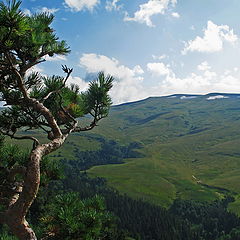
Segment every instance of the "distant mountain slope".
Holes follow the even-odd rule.
[[[224,195],[229,194],[236,196],[237,202],[230,207],[240,213],[240,103],[240,94],[211,93],[206,95],[186,95],[180,94],[163,97],[151,97],[147,99],[131,103],[122,104],[111,108],[109,117],[103,120],[93,131],[79,135],[79,134],[72,135],[67,141],[63,148],[52,154],[57,159],[77,160],[76,154],[79,149],[91,152],[97,150],[101,147],[101,138],[106,138],[110,144],[112,139],[121,145],[128,146],[136,141],[141,148],[135,150],[140,152],[139,157],[125,159],[125,164],[112,164],[93,167],[88,172],[93,176],[105,177],[110,185],[116,188],[121,192],[137,198],[142,198],[150,202],[167,207],[178,197],[203,201],[209,201],[220,198]],[[24,140],[21,144],[27,144]],[[37,133],[41,137],[41,133]]]
[[[206,95],[173,95],[165,97],[153,97],[136,102],[124,104],[112,107],[111,114],[94,132],[108,138],[118,140],[122,145],[133,141],[141,143],[143,147],[140,151],[144,153],[146,157],[127,161],[122,165],[116,165],[100,166],[92,168],[89,173],[107,178],[110,185],[134,197],[141,197],[158,204],[167,206],[177,197],[202,200],[211,200],[229,192],[240,193],[240,110],[240,94],[211,93]]]

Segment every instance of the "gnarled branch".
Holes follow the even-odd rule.
[[[61,89],[65,87],[67,81],[71,74],[73,70],[73,69],[68,68],[65,64],[65,66],[62,65],[62,69],[66,74],[67,72],[67,75],[64,80],[62,86],[60,86],[60,88],[54,91],[49,92],[40,102],[43,103],[53,94],[55,93],[59,93]]]

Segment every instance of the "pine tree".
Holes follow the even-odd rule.
[[[89,84],[89,88],[86,92],[82,93],[77,85],[68,86],[67,81],[73,70],[65,66],[61,66],[66,76],[64,77],[59,76],[43,77],[40,73],[28,71],[35,66],[45,61],[46,55],[51,57],[57,54],[65,55],[71,51],[65,41],[60,41],[50,26],[54,18],[52,14],[44,13],[28,16],[24,15],[20,8],[21,2],[17,0],[10,0],[5,2],[0,1],[0,101],[4,101],[8,107],[0,112],[0,133],[18,140],[27,139],[33,141],[33,147],[27,159],[27,164],[19,164],[9,156],[9,163],[7,167],[0,166],[1,176],[4,176],[4,186],[0,186],[3,190],[0,194],[0,203],[5,206],[0,214],[0,223],[8,225],[11,230],[19,239],[30,240],[36,239],[35,233],[31,228],[26,220],[26,215],[38,192],[40,181],[40,164],[43,157],[56,150],[62,146],[70,133],[76,132],[87,131],[93,129],[101,119],[107,117],[111,101],[108,93],[112,86],[113,77],[107,76],[102,72],[99,73],[96,79]],[[34,136],[30,134],[21,135],[23,129],[26,131],[34,129],[40,129],[47,137],[49,141],[46,143],[42,143]],[[79,118],[88,115],[92,117],[92,119],[87,126],[81,127],[78,122]]]

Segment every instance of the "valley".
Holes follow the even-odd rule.
[[[133,158],[129,157],[123,160],[121,164],[101,164],[100,166],[96,163],[87,171],[90,177],[104,177],[109,185],[134,198],[139,198],[154,204],[168,208],[176,198],[188,200],[209,201],[220,199],[225,195],[233,195],[237,200],[228,207],[233,211],[239,213],[240,175],[240,151],[239,147],[240,141],[240,95],[234,94],[216,94],[206,95],[176,95],[164,97],[155,97],[140,101],[112,107],[108,118],[103,120],[99,126],[91,132],[82,134],[73,134],[62,148],[52,154],[53,158],[77,161],[76,154],[77,150],[86,151],[98,151],[101,147],[101,139],[115,142],[122,147],[137,142],[136,152],[140,155]],[[27,141],[20,144],[27,145]]]
[[[137,150],[144,154],[144,157],[126,160],[125,164],[117,165],[95,166],[87,172],[92,176],[98,176],[106,178],[111,186],[133,197],[143,199],[162,206],[169,207],[173,200],[177,198],[190,199],[202,201],[210,201],[223,197],[226,193],[237,195],[240,191],[240,187],[238,183],[240,179],[240,151],[239,147],[240,141],[239,103],[240,103],[239,95],[213,94],[204,96],[190,96],[176,95],[168,97],[151,98],[137,102],[113,107],[110,115],[94,133],[115,140],[124,145],[132,141],[140,142],[142,148]],[[233,203],[230,208],[237,212],[237,203]],[[224,98],[214,98],[214,96],[224,96]],[[208,185],[213,187],[205,187]]]

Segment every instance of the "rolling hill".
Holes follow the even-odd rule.
[[[141,198],[152,203],[166,207],[170,206],[174,199],[178,198],[205,201],[210,201],[221,198],[225,195],[235,195],[236,201],[229,206],[233,211],[239,211],[240,199],[240,94],[229,94],[214,93],[206,95],[174,95],[163,97],[153,97],[143,100],[111,107],[109,118],[103,120],[96,129],[86,134],[76,134],[71,136],[63,147],[51,156],[59,159],[78,160],[76,154],[79,150],[92,152],[101,149],[103,138],[120,146],[128,146],[132,144],[138,146],[135,150],[141,154],[132,157],[125,158],[122,164],[111,164],[95,166],[88,170],[90,176],[105,177],[109,185],[134,198]],[[114,146],[112,151],[117,151]],[[111,151],[110,147],[107,151]]]
[[[164,97],[153,97],[140,101],[112,107],[111,114],[93,133],[115,140],[124,145],[134,142],[140,143],[142,148],[138,149],[145,157],[131,159],[127,159],[124,164],[116,165],[96,166],[89,170],[89,174],[106,178],[109,184],[122,192],[126,193],[133,197],[139,197],[151,202],[168,207],[176,197],[206,201],[210,201],[228,194],[234,194],[237,199],[240,192],[240,147],[240,94],[226,94],[215,93],[206,95],[175,95]],[[238,204],[236,201],[231,207],[235,209]]]

